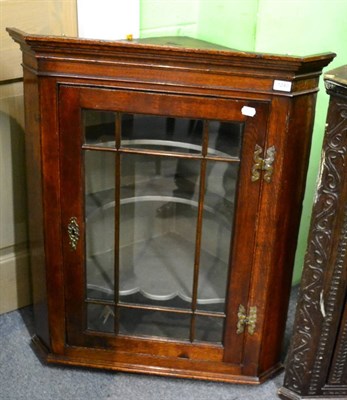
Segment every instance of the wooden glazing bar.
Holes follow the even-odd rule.
[[[206,168],[207,162],[204,156],[205,156],[207,152],[208,140],[208,124],[205,119],[203,129],[203,144],[202,153],[203,159],[201,160],[200,177],[199,200],[197,223],[196,232],[195,252],[194,269],[193,281],[192,296],[192,312],[190,331],[190,341],[193,342],[195,337],[195,328],[196,316],[195,312],[197,307],[198,284],[200,261],[201,246],[202,226],[203,212],[204,200],[206,181]]]
[[[85,261],[85,266],[83,272],[84,285],[83,287],[84,293],[83,297],[84,301],[83,306],[83,326],[86,327],[88,326],[88,308],[86,298],[87,300],[87,272],[86,251],[86,247],[85,245],[84,252]],[[83,180],[82,191],[83,195],[82,195],[85,200],[86,196],[86,190],[85,186],[86,174],[86,151],[82,151],[81,170],[82,168],[81,176],[83,176],[84,182]],[[87,231],[87,222],[86,211],[85,207],[83,211],[84,229],[84,235],[86,235]],[[85,132],[82,133],[85,134]]]
[[[196,316],[213,317],[221,318],[225,318],[226,314],[223,312],[212,312],[199,310],[195,310],[194,312]]]
[[[101,305],[105,305],[112,306],[114,305],[114,301],[112,300],[101,299],[97,299],[89,298],[87,297],[85,300],[86,303],[90,304]]]
[[[115,115],[115,141],[116,149],[119,149],[121,145],[121,118],[122,114],[118,112],[116,112]]]
[[[134,304],[128,303],[118,303],[118,307],[121,308],[137,309],[141,310],[156,311],[161,311],[171,313],[186,314],[192,315],[193,311],[190,309],[183,309],[172,307],[159,306],[143,305],[135,303]],[[195,311],[195,314],[199,316],[209,317],[224,318],[226,314],[219,312],[197,311]],[[94,301],[92,300],[89,302],[93,303]],[[96,303],[100,305],[100,302]]]
[[[208,154],[208,150],[209,138],[208,134],[209,124],[207,120],[204,120],[203,123],[203,131],[202,150],[202,157],[206,158]],[[221,158],[224,159],[224,157]]]
[[[195,159],[200,160],[205,159],[209,161],[221,161],[231,163],[241,162],[239,157],[224,157],[209,155],[204,156],[200,154],[182,153],[164,151],[144,149],[134,149],[122,148],[118,149],[110,147],[86,144],[84,144],[82,148],[85,150],[93,150],[114,152],[118,152],[128,154],[143,155],[158,156],[162,156],[176,158],[191,159]]]
[[[119,254],[120,228],[120,182],[121,178],[120,161],[120,155],[118,151],[115,154],[115,213],[114,217],[115,221],[114,238],[114,316],[115,314],[114,323],[114,331],[117,335],[119,331],[119,310],[117,305],[119,301],[119,279],[120,275]],[[115,137],[116,147],[119,148],[121,139],[121,114],[116,112],[115,119]]]

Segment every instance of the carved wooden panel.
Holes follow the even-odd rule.
[[[309,239],[297,309],[293,336],[287,362],[284,388],[280,389],[281,398],[314,398],[322,396],[339,396],[333,398],[346,398],[347,341],[346,292],[347,246],[347,174],[346,170],[347,154],[347,97],[342,85],[329,81],[326,76],[326,89],[331,96],[322,155],[321,171],[313,211]],[[347,72],[345,68],[341,72]]]
[[[336,348],[334,354],[331,371],[330,370],[329,384],[334,385],[347,385],[347,307],[345,304],[345,307],[337,342]]]

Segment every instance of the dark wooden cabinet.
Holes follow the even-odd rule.
[[[287,362],[284,387],[279,390],[282,399],[347,399],[347,260],[346,256],[347,242],[347,172],[346,168],[347,156],[347,66],[343,66],[325,74],[325,85],[330,98],[322,155],[321,170],[312,217],[307,253],[305,260],[300,294],[297,307],[294,331]]]
[[[281,56],[238,52],[189,38],[165,38],[115,42],[36,36],[9,29],[11,35],[22,47],[24,73],[31,254],[36,324],[35,342],[44,350],[47,361],[51,362],[146,373],[233,382],[260,383],[281,368],[280,357],[312,130],[318,81],[321,71],[334,57],[333,53],[304,57]]]

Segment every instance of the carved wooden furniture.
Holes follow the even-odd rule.
[[[187,38],[162,38],[125,42],[114,42],[28,35],[11,28],[9,34],[22,46],[24,73],[31,247],[34,287],[36,330],[35,342],[40,346],[49,362],[155,374],[233,382],[260,383],[281,368],[280,356],[304,186],[319,75],[335,55],[331,53],[306,57],[277,56],[239,52]]]
[[[279,390],[282,399],[347,398],[347,260],[346,256],[347,242],[347,172],[346,168],[347,158],[347,65],[325,74],[325,86],[330,99],[322,156],[321,170],[312,217],[307,254],[305,260],[300,293],[297,307],[294,331],[286,368],[284,387]]]

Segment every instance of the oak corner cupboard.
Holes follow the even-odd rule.
[[[262,382],[281,368],[280,357],[312,130],[319,76],[335,55],[331,53],[302,57],[240,52],[190,38],[170,37],[117,42],[32,35],[8,28],[9,35],[20,44],[23,53],[26,123],[26,140],[31,258],[36,332],[35,340],[48,362],[172,376],[254,384]]]

